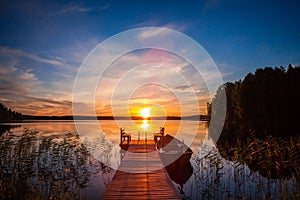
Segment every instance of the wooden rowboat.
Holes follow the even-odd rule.
[[[190,162],[190,160],[192,153],[193,153],[191,149],[181,141],[177,139],[170,135],[167,135],[163,137],[156,143],[156,148],[167,171],[171,179],[176,183],[180,185],[180,193],[184,194],[183,189],[183,184],[185,184],[189,179],[193,173],[193,168]]]

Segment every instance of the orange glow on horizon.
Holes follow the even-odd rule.
[[[142,117],[145,119],[151,117],[151,118],[171,116],[181,116],[181,107],[177,98],[174,94],[170,89],[158,84],[153,83],[149,83],[138,88],[134,92],[130,98],[129,102],[129,116],[137,116]]]

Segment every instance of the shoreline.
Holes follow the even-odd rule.
[[[129,117],[115,116],[117,117],[109,116],[99,116],[95,117],[91,116],[33,116],[23,115],[23,119],[18,120],[0,121],[0,124],[7,123],[24,123],[42,121],[94,121],[115,120],[182,120],[203,121],[208,121],[208,119],[206,115],[185,116],[183,117],[176,116],[156,117],[143,118],[138,116]]]

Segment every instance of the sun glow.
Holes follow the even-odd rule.
[[[143,124],[141,124],[141,128],[145,130],[146,132],[148,130],[150,125],[149,126],[148,120],[143,120]]]
[[[152,109],[148,108],[144,108],[142,109],[141,109],[140,113],[143,118],[146,119],[150,117],[151,115],[150,114],[150,110]]]

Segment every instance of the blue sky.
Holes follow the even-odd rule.
[[[252,72],[257,68],[268,66],[286,66],[290,63],[296,65],[300,65],[300,1],[290,1],[211,0],[197,1],[58,1],[32,1],[1,1],[0,6],[0,101],[15,110],[20,111],[24,114],[53,115],[72,114],[72,92],[74,80],[78,69],[82,61],[95,46],[105,39],[128,29],[151,26],[158,27],[167,27],[184,33],[202,45],[215,62],[222,74],[224,81],[234,81],[244,77],[247,73]]]

